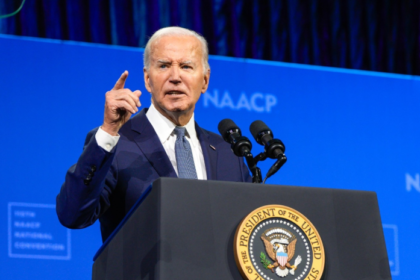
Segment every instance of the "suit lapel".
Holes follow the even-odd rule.
[[[154,129],[148,120],[146,116],[147,109],[143,109],[139,114],[132,119],[131,128],[133,131],[137,132],[133,139],[141,150],[151,165],[156,171],[160,177],[178,177],[157,135]]]
[[[176,178],[178,177],[156,133],[146,116],[147,109],[143,109],[138,115],[132,118],[131,123],[131,130],[134,131],[133,139],[149,162],[156,171],[160,177],[172,177]],[[206,131],[202,129],[196,124],[195,125],[197,135],[202,149],[206,170],[208,180],[217,180],[217,151],[215,150],[216,144],[211,142],[211,135]]]
[[[198,138],[200,142],[203,154],[206,169],[207,177],[208,180],[216,180],[217,178],[217,158],[218,154],[214,147],[216,147],[215,143],[212,143],[210,135],[208,132],[200,128],[196,122],[195,126]]]

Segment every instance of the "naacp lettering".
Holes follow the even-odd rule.
[[[273,108],[277,103],[277,97],[272,94],[266,94],[257,92],[252,94],[246,94],[245,92],[241,92],[238,97],[234,95],[225,90],[223,92],[216,89],[210,90],[204,94],[202,98],[204,107],[214,107],[220,109],[228,108],[234,110],[243,110],[252,111],[260,113],[268,113],[272,112]]]
[[[406,189],[409,193],[412,189],[414,189],[418,192],[420,192],[420,176],[417,172],[413,178],[410,174],[406,173]]]

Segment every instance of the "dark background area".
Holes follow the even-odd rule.
[[[173,25],[185,27],[203,34],[209,43],[210,54],[237,57],[279,61],[415,75],[420,75],[420,0],[227,0],[53,0],[26,0],[23,9],[15,16],[0,20],[0,33],[36,37],[128,46],[144,47],[149,37],[159,28]],[[19,7],[21,0],[0,0],[0,15],[11,13]]]

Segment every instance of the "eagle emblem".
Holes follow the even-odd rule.
[[[282,228],[271,228],[264,231],[261,236],[262,241],[264,242],[265,250],[269,257],[274,263],[272,263],[268,260],[262,251],[260,257],[264,268],[269,269],[274,273],[281,277],[286,277],[289,273],[294,275],[295,271],[302,260],[301,256],[299,254],[296,258],[292,266],[290,263],[294,256],[297,239],[293,233],[286,229]]]

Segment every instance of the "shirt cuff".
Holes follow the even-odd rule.
[[[96,134],[95,133],[95,138],[98,145],[99,146],[108,152],[111,152],[112,150],[117,144],[119,140],[120,136],[113,136],[102,130],[100,126],[99,128]]]

